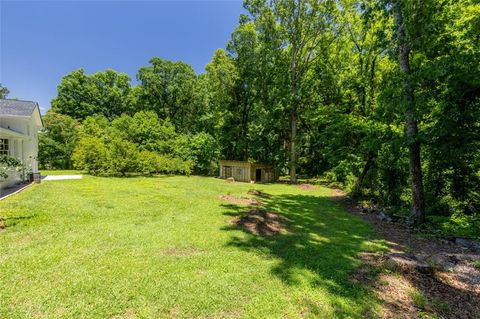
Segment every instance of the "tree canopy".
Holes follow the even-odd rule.
[[[192,163],[194,173],[215,173],[215,163],[219,158],[260,161],[275,164],[281,174],[288,174],[293,182],[299,177],[318,177],[347,190],[357,199],[366,199],[409,215],[420,221],[429,216],[467,216],[474,220],[480,210],[480,58],[480,5],[474,0],[337,0],[248,0],[243,3],[248,14],[242,15],[225,48],[215,51],[203,74],[196,74],[189,64],[154,57],[137,74],[138,85],[132,87],[128,75],[111,70],[88,75],[81,69],[66,75],[60,84],[50,112],[72,117],[81,127],[77,146],[108,160],[110,151],[117,157],[135,153],[144,160],[143,170],[148,172],[148,163],[161,162],[156,155]],[[47,121],[47,131],[58,144],[44,139],[49,148],[64,148],[66,137],[56,136],[54,124]],[[121,173],[140,167],[138,162],[119,164]],[[88,156],[81,157],[79,151],[73,155],[78,162],[89,160]],[[50,115],[63,124],[66,118]]]

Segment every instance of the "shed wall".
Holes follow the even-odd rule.
[[[225,179],[232,177],[237,181],[247,182],[256,181],[256,170],[259,169],[261,170],[261,177],[259,182],[274,182],[276,177],[275,171],[271,165],[254,163],[238,161],[219,161],[220,171],[220,177]]]

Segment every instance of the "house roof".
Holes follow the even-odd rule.
[[[33,117],[36,124],[39,128],[43,127],[43,123],[38,103],[31,101],[27,101],[8,99],[0,99],[0,117],[4,116],[5,117]]]
[[[0,115],[21,116],[31,116],[37,106],[37,102],[6,99],[0,99]]]

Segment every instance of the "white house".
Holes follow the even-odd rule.
[[[8,155],[16,158],[20,160],[25,168],[25,172],[19,172],[15,169],[11,169],[7,172],[8,178],[3,180],[0,176],[0,189],[8,187],[18,183],[21,181],[25,173],[38,173],[38,132],[42,129],[43,125],[39,107],[36,102],[5,99],[0,99],[0,155]]]

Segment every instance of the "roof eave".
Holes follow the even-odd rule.
[[[11,136],[22,139],[26,139],[27,137],[27,136],[23,134],[10,129],[5,128],[1,127],[0,128],[0,133],[2,133],[7,136]]]

